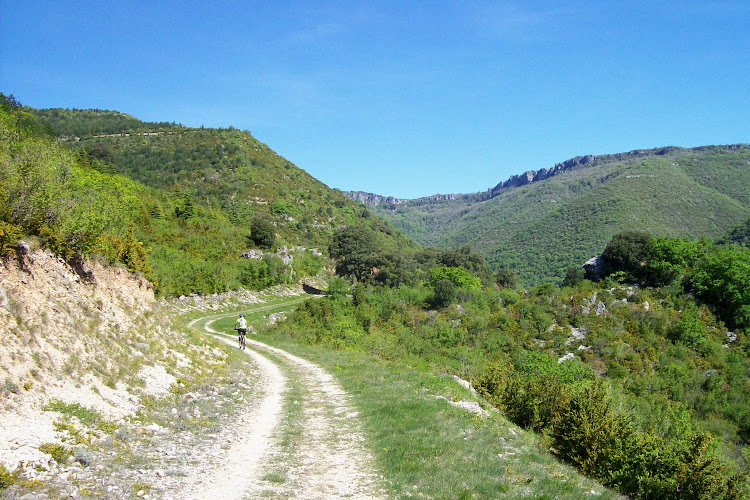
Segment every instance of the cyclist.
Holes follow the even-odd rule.
[[[235,323],[234,329],[238,331],[238,335],[239,347],[241,349],[245,349],[247,329],[247,323],[245,319],[244,314],[239,314],[239,317]]]

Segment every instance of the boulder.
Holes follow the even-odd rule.
[[[596,255],[598,256],[593,257],[583,264],[584,274],[584,278],[593,281],[598,281],[602,278],[603,268],[603,260],[601,255]]]

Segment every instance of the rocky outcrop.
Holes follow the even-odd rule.
[[[376,194],[359,191],[346,191],[342,193],[353,201],[362,203],[366,205],[393,204],[398,204],[406,200],[402,200],[391,196],[381,196]]]
[[[601,279],[603,271],[603,259],[601,255],[596,255],[598,256],[593,257],[583,264],[584,274],[584,278],[593,281],[598,281]]]
[[[403,199],[358,191],[342,192],[351,200],[369,205],[398,205],[406,203],[411,205],[420,206],[454,200],[467,201],[481,201],[493,198],[505,189],[517,187],[544,180],[548,178],[579,166],[594,162],[597,157],[593,155],[578,156],[557,164],[551,168],[543,168],[538,171],[531,170],[519,175],[512,176],[505,181],[501,182],[494,187],[484,192],[461,194],[439,194],[413,199]]]

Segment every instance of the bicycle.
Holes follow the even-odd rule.
[[[246,345],[246,339],[247,329],[239,328],[238,330],[236,327],[235,331],[236,329],[238,333],[238,339],[239,347],[237,348],[244,350]]]

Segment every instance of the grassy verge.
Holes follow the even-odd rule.
[[[619,498],[617,494],[582,476],[575,470],[556,461],[542,446],[537,437],[518,428],[494,411],[482,416],[450,404],[459,401],[479,402],[485,409],[491,408],[448,376],[416,370],[402,364],[383,361],[364,354],[337,351],[291,343],[270,337],[262,328],[268,314],[290,309],[290,304],[280,303],[276,306],[254,312],[249,308],[244,312],[250,323],[260,330],[258,340],[283,349],[320,365],[337,378],[347,392],[352,395],[379,469],[386,479],[390,495],[395,498],[423,497],[436,498]],[[230,331],[235,317],[230,315],[212,322],[212,328],[219,331]]]
[[[536,437],[517,428],[496,412],[483,417],[452,405],[449,401],[478,401],[476,397],[449,377],[418,371],[403,365],[377,360],[366,355],[341,352],[277,343],[270,339],[270,343],[319,364],[335,376],[354,399],[380,469],[387,480],[391,494],[398,499],[416,496],[434,498],[492,498],[500,496],[511,498],[617,498],[615,494],[558,462],[539,446]]]

